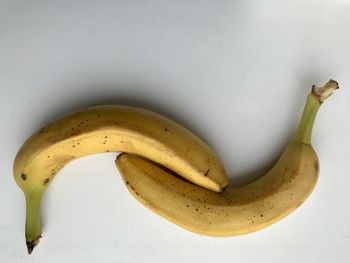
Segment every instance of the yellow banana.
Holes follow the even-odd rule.
[[[31,253],[41,236],[40,205],[43,193],[59,170],[69,162],[79,157],[102,152],[124,152],[137,154],[168,168],[192,182],[217,192],[227,185],[227,176],[221,163],[212,150],[199,138],[178,124],[158,114],[142,109],[123,106],[99,106],[73,113],[63,117],[41,129],[27,140],[18,153],[14,163],[14,176],[17,183],[24,192],[26,200],[26,240],[29,253]]]
[[[211,236],[233,236],[252,232],[268,226],[284,217],[301,205],[313,190],[317,180],[319,171],[319,165],[318,158],[311,145],[311,134],[316,114],[321,104],[338,86],[337,82],[331,80],[322,88],[314,87],[308,97],[300,123],[294,137],[277,162],[269,172],[254,182],[238,188],[228,187],[223,193],[215,193],[171,175],[168,171],[146,159],[130,154],[119,155],[116,161],[117,166],[131,194],[144,205],[168,220],[188,230],[198,233]]]

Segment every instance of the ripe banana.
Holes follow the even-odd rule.
[[[26,203],[26,240],[29,254],[38,243],[41,236],[40,205],[43,194],[55,175],[69,162],[79,157],[102,152],[124,152],[137,154],[164,166],[196,184],[214,191],[220,192],[227,184],[227,178],[226,173],[220,161],[209,147],[195,135],[169,119],[147,110],[123,106],[98,106],[67,115],[41,129],[29,138],[18,152],[14,164],[14,173],[15,181],[25,193]]]
[[[314,87],[308,97],[300,123],[295,135],[277,162],[269,172],[262,177],[251,183],[238,188],[228,187],[223,193],[216,193],[192,184],[174,176],[158,165],[154,164],[150,161],[131,154],[123,154],[118,156],[116,164],[130,192],[136,199],[159,215],[188,230],[198,233],[211,236],[231,236],[243,234],[259,230],[268,226],[286,216],[302,204],[313,190],[317,180],[319,171],[319,165],[318,158],[311,145],[311,134],[317,111],[322,103],[338,86],[337,82],[331,80],[322,88]]]

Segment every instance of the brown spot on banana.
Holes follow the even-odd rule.
[[[50,179],[51,178],[47,178],[43,181],[43,185],[47,185],[49,183]]]
[[[229,187],[224,193],[214,193],[173,176],[160,166],[156,166],[147,160],[131,154],[125,154],[115,162],[124,180],[128,180],[131,184],[136,183],[140,196],[135,196],[139,201],[156,213],[174,223],[188,230],[198,233],[211,236],[233,236],[253,232],[266,227],[286,216],[302,204],[314,189],[318,174],[318,158],[310,143],[312,127],[319,107],[322,101],[319,97],[309,94],[300,124],[294,137],[277,162],[268,173],[251,183],[238,188]],[[176,210],[176,217],[172,212]],[[205,207],[203,201],[206,197]],[[332,87],[334,82],[329,83]],[[234,203],[227,200],[234,200]],[[313,91],[318,90],[314,87]]]
[[[319,169],[319,164],[318,160],[315,160],[314,165],[315,170],[318,171]]]
[[[47,126],[27,140],[17,155],[14,165],[14,175],[18,184],[26,194],[28,213],[26,230],[27,242],[31,247],[34,240],[41,234],[40,219],[40,203],[43,190],[42,181],[51,172],[56,172],[66,163],[61,163],[55,166],[47,163],[47,155],[58,157],[70,155],[73,148],[70,143],[72,139],[84,142],[83,146],[74,148],[74,159],[91,154],[106,151],[106,147],[101,147],[101,132],[108,132],[109,138],[115,143],[114,147],[108,146],[108,150],[138,154],[150,160],[157,162],[187,179],[197,184],[218,192],[228,183],[221,163],[206,145],[192,134],[175,123],[161,116],[141,109],[119,106],[104,106],[91,108],[68,115]],[[171,192],[169,200],[164,200],[171,203],[151,203],[144,199],[150,192],[152,200],[152,194],[163,191],[161,186],[169,180],[164,178],[158,180],[156,191],[152,192],[144,191],[143,186],[154,188],[154,184],[137,184],[138,194],[149,206],[154,205],[158,207],[170,205],[170,215],[181,216],[184,211],[178,211],[179,207],[171,207],[171,205],[183,201],[192,207],[197,207],[199,213],[191,213],[187,215],[189,220],[182,226],[194,231],[199,229],[198,224],[205,223],[205,229],[214,235],[229,234],[216,229],[218,225],[227,229],[227,223],[233,222],[243,224],[253,219],[254,225],[249,231],[257,230],[279,219],[292,210],[290,204],[301,200],[305,200],[310,191],[309,184],[304,184],[300,189],[296,187],[302,178],[305,179],[302,172],[294,181],[291,189],[284,187],[284,183],[280,179],[276,180],[273,174],[278,174],[284,169],[277,164],[277,168],[270,173],[255,182],[240,189],[227,190],[226,195],[214,193],[203,188],[180,180],[185,186],[178,189],[176,183],[171,187],[166,188],[165,197]],[[331,81],[322,88],[314,87],[312,93],[308,97],[308,101],[296,135],[292,143],[302,144],[306,147],[310,145],[312,125],[319,105],[338,87],[336,81]],[[239,225],[236,229],[230,230],[230,234],[242,234],[248,230]],[[257,194],[247,201],[246,188],[254,190]],[[120,144],[119,141],[127,136],[133,147]],[[138,178],[156,180],[151,176],[160,167],[151,168],[147,178]],[[208,163],[210,159],[210,173],[205,176],[201,171],[208,170]],[[292,189],[295,201],[291,202],[288,195]],[[313,184],[318,175],[307,177]],[[25,172],[29,173],[29,180],[23,184],[27,177],[23,178]],[[171,130],[171,136],[164,132],[163,127]],[[289,171],[285,183],[293,177]],[[299,193],[297,189],[308,190],[309,192]],[[225,214],[228,221],[223,221],[221,214]],[[264,208],[266,209],[260,218],[257,216]],[[79,126],[84,119],[86,123],[83,128]],[[201,200],[206,200],[204,210]],[[268,189],[273,183],[273,192]],[[134,174],[135,178],[130,178],[130,182],[135,179],[138,174]],[[293,163],[295,158],[292,162],[293,170],[297,163]],[[38,191],[31,191],[39,185]],[[244,215],[241,219],[237,215]],[[181,194],[182,190],[187,194]],[[180,179],[174,177],[175,181]],[[179,192],[174,191],[175,187]],[[188,183],[191,187],[187,188]]]

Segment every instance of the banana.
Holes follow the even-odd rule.
[[[196,184],[214,191],[220,192],[227,184],[227,178],[226,173],[220,161],[213,151],[200,139],[195,135],[178,124],[158,114],[142,109],[124,106],[98,106],[69,114],[41,129],[30,137],[20,149],[14,161],[14,176],[16,182],[25,194],[26,204],[26,240],[29,254],[30,254],[41,238],[40,204],[44,193],[50,183],[59,170],[69,162],[80,157],[92,154],[106,152],[124,152],[137,154],[164,166]]]
[[[185,181],[173,175],[168,171],[146,159],[130,154],[123,154],[118,156],[116,164],[130,193],[139,201],[151,210],[170,221],[190,231],[209,236],[231,236],[245,234],[262,229],[283,218],[302,204],[314,189],[319,173],[319,163],[318,158],[311,145],[311,135],[316,114],[322,102],[338,88],[337,82],[331,80],[322,88],[313,87],[312,92],[308,95],[307,100],[299,126],[293,138],[276,163],[267,174],[253,182],[238,188],[228,187],[223,193],[216,193]]]

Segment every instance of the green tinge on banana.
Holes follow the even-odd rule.
[[[211,148],[195,135],[180,125],[158,114],[142,109],[123,106],[100,106],[90,108],[67,115],[41,129],[28,139],[17,154],[14,164],[14,175],[16,182],[25,193],[26,203],[26,227],[25,234],[29,254],[38,243],[41,235],[40,204],[46,189],[55,176],[68,162],[87,155],[105,152],[125,152],[137,154],[165,166],[190,181],[210,190],[220,192],[227,184],[227,178],[226,173],[221,162]]]
[[[331,79],[322,89],[314,87],[308,97],[300,123],[295,135],[277,162],[267,174],[253,182],[238,188],[228,187],[223,193],[215,193],[171,175],[168,171],[146,159],[132,154],[123,154],[117,157],[116,163],[129,191],[137,200],[156,213],[170,221],[188,230],[198,233],[211,236],[233,236],[252,232],[266,227],[286,216],[302,204],[311,193],[317,181],[319,170],[319,163],[318,158],[311,145],[312,130],[317,112],[321,104],[339,85]]]
[[[26,195],[26,239],[28,252],[31,253],[40,240],[41,234],[40,205],[45,191],[56,174],[70,161],[91,154],[105,152],[122,152],[127,153],[117,159],[117,164],[130,190],[137,199],[156,212],[175,223],[193,231],[210,235],[234,235],[253,231],[268,225],[287,214],[303,202],[312,190],[317,178],[318,170],[318,160],[310,144],[313,123],[319,106],[338,86],[335,81],[330,81],[322,88],[314,88],[309,97],[296,135],[276,165],[267,175],[253,183],[237,189],[229,188],[223,193],[218,194],[227,184],[226,173],[218,157],[202,140],[181,126],[155,113],[140,109],[122,106],[100,106],[70,114],[44,127],[28,139],[17,154],[14,164],[14,175],[16,182]],[[161,167],[165,167],[195,184],[193,185],[171,176]]]

